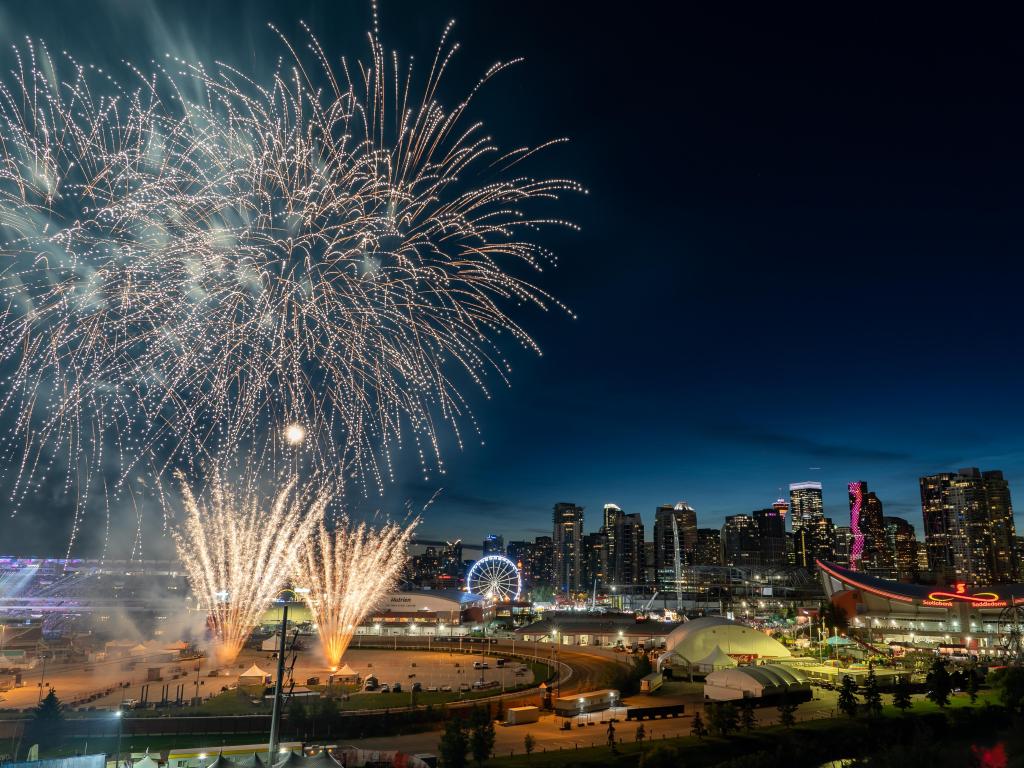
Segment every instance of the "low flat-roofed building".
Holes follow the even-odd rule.
[[[393,628],[406,629],[413,626],[436,630],[442,627],[454,628],[469,624],[490,622],[494,619],[495,609],[493,604],[482,596],[458,590],[423,590],[397,592],[387,595],[377,607],[370,611],[360,627],[362,633],[380,625],[385,632]]]
[[[633,614],[576,614],[567,613],[549,613],[545,618],[515,630],[516,636],[527,642],[556,640],[564,645],[617,646],[659,648],[663,646],[668,635],[681,624],[675,622],[647,621],[637,621]]]

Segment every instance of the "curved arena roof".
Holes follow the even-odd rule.
[[[780,643],[763,632],[731,620],[719,617],[703,617],[684,623],[671,632],[666,639],[666,648],[694,665],[715,652],[716,646],[729,656],[745,656],[759,658],[783,658],[791,656],[790,652]]]

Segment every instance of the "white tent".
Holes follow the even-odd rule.
[[[704,658],[695,663],[695,672],[707,674],[717,670],[738,666],[738,662],[722,650],[721,647],[716,645],[713,651]]]
[[[351,682],[355,682],[358,678],[358,673],[346,663],[332,675],[335,681],[340,683]]]
[[[254,663],[251,667],[239,676],[238,681],[240,685],[260,685],[264,684],[269,676],[268,673],[261,669]]]
[[[159,762],[147,753],[145,756],[140,759],[136,760],[132,763],[132,768],[159,768]]]

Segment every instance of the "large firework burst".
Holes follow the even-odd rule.
[[[419,519],[405,525],[389,523],[378,529],[364,523],[355,526],[344,516],[331,531],[322,523],[302,545],[295,566],[296,587],[304,589],[301,594],[315,617],[326,663],[333,668],[339,665],[357,627],[365,617],[395,585],[407,558],[407,546]]]
[[[236,658],[248,636],[287,583],[298,547],[305,541],[322,517],[330,498],[328,493],[312,493],[297,487],[296,479],[287,483],[269,503],[256,489],[244,483],[230,484],[215,470],[202,497],[196,498],[182,476],[181,481],[185,518],[182,524],[174,528],[173,535],[193,593],[203,610],[207,611],[214,638],[213,655],[220,664],[229,664]]]
[[[71,61],[72,78],[62,80],[51,54],[31,44],[9,87],[0,85],[0,298],[0,359],[11,371],[0,406],[17,417],[3,456],[16,467],[15,497],[44,476],[57,455],[67,456],[67,484],[85,488],[107,450],[123,475],[141,458],[153,459],[157,474],[194,456],[219,456],[300,423],[307,432],[300,450],[317,467],[382,485],[391,477],[391,448],[412,440],[425,473],[443,469],[438,431],[446,423],[461,446],[463,425],[473,424],[463,392],[468,384],[487,393],[490,375],[504,381],[510,367],[494,340],[501,334],[532,350],[538,347],[509,311],[517,305],[561,306],[526,279],[554,258],[532,238],[541,226],[567,223],[530,213],[531,205],[580,188],[568,179],[531,177],[511,170],[537,150],[523,147],[503,154],[470,115],[474,94],[508,64],[494,65],[464,99],[447,109],[439,98],[442,78],[457,46],[450,42],[448,26],[425,78],[385,52],[375,32],[369,36],[370,57],[356,67],[332,65],[312,34],[303,56],[286,43],[292,59],[265,85],[225,64],[212,68],[171,59],[151,74],[132,68],[139,81],[130,91],[102,81],[114,96],[94,97],[88,70]]]

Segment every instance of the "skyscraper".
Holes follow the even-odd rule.
[[[577,592],[582,588],[582,571],[581,552],[583,535],[584,509],[576,504],[562,502],[554,505],[553,522],[553,566],[555,577],[555,589],[560,593]]]
[[[488,534],[483,541],[482,552],[483,556],[494,555],[505,555],[505,548],[503,536],[495,534]]]
[[[724,565],[733,566],[758,566],[760,562],[760,549],[757,524],[752,515],[739,515],[726,516],[721,535]]]
[[[695,553],[695,565],[717,566],[722,564],[721,541],[721,530],[701,528],[697,532],[697,545]]]
[[[830,560],[834,558],[834,527],[832,521],[824,516],[821,482],[808,481],[790,484],[790,512],[794,540],[796,565],[813,570],[815,558]]]
[[[954,473],[941,473],[920,478],[920,484],[925,543],[930,571],[949,580],[964,581],[976,585],[1013,580],[1017,574],[1017,554],[1009,488],[1000,471],[981,472],[976,468],[966,468]]]
[[[608,538],[603,530],[584,535],[582,561],[583,573],[582,577],[584,586],[588,589],[601,589],[608,581]]]
[[[760,565],[772,568],[780,568],[786,565],[786,542],[785,519],[777,505],[769,508],[754,511],[752,515],[757,528],[757,535]]]
[[[893,555],[889,548],[883,520],[883,507],[881,501],[874,492],[870,492],[865,481],[849,482],[850,527],[852,534],[849,558],[851,568],[873,573],[886,577],[890,576],[893,570]]]
[[[657,571],[668,568],[675,569],[675,533],[673,529],[673,517],[677,526],[680,549],[680,565],[692,565],[694,561],[694,554],[697,544],[697,518],[695,510],[683,500],[675,505],[663,505],[656,508],[654,524],[654,566]]]
[[[899,580],[908,581],[916,580],[918,573],[918,544],[913,526],[903,518],[886,516],[884,522],[889,549],[893,552],[893,576]]]
[[[1008,482],[1004,479],[1002,471],[994,470],[982,473],[989,519],[989,532],[992,549],[992,575],[995,582],[1011,582],[1020,578],[1019,556],[1012,504]]]

